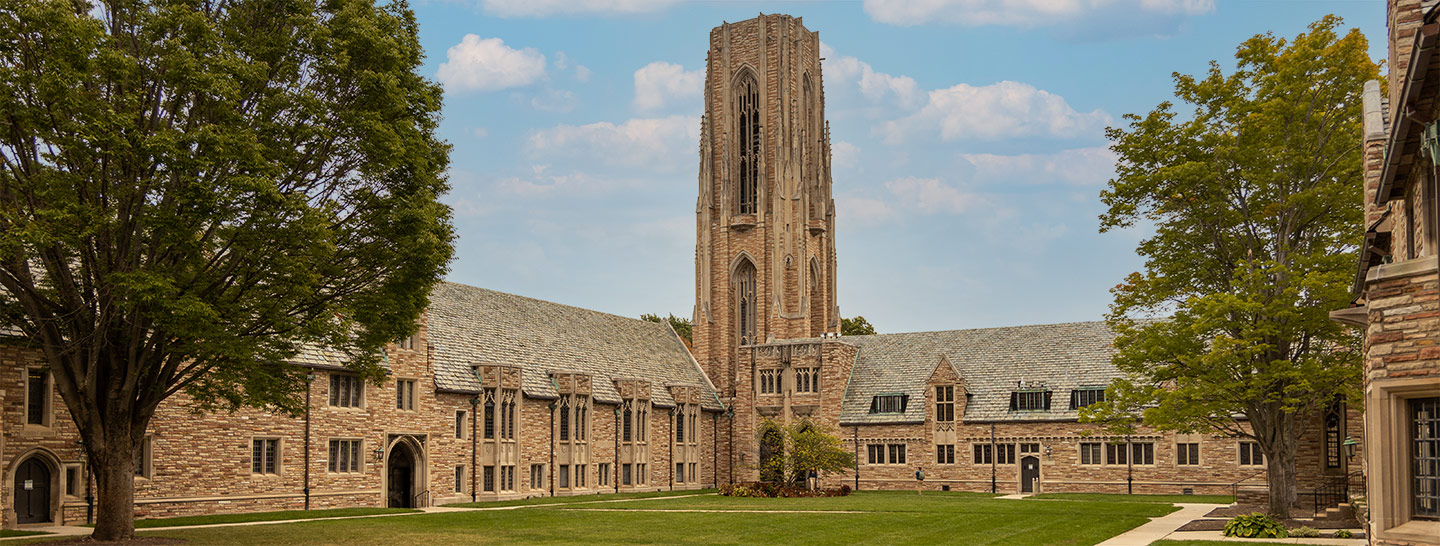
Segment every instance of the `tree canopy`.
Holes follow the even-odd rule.
[[[104,1],[93,13],[90,3],[65,0],[0,0],[0,327],[15,329],[44,353],[58,389],[84,441],[100,491],[96,539],[133,536],[133,456],[159,403],[183,391],[198,410],[261,406],[300,411],[306,371],[286,363],[303,348],[323,346],[346,353],[349,367],[376,382],[384,375],[378,363],[383,345],[410,334],[453,253],[449,208],[441,204],[449,146],[436,138],[442,89],[416,73],[423,60],[414,17],[403,0],[379,8],[369,0]]]
[[[1295,455],[1299,435],[1336,399],[1356,398],[1360,379],[1355,334],[1328,319],[1328,311],[1347,306],[1361,232],[1361,92],[1364,82],[1378,78],[1378,67],[1369,59],[1366,40],[1356,29],[1339,35],[1340,19],[1328,15],[1291,40],[1258,34],[1237,47],[1235,69],[1227,73],[1214,61],[1203,76],[1175,74],[1175,96],[1189,107],[1181,114],[1167,101],[1145,116],[1126,114],[1127,126],[1106,130],[1118,159],[1116,176],[1101,196],[1108,209],[1101,217],[1101,231],[1152,226],[1155,232],[1140,243],[1136,252],[1145,259],[1145,271],[1131,274],[1112,290],[1115,299],[1107,319],[1117,335],[1115,364],[1132,378],[1115,382],[1104,404],[1087,409],[1087,417],[1125,427],[1141,417],[1145,424],[1163,429],[1217,432],[1256,440],[1267,458],[1272,512],[1284,516],[1296,498]]]
[[[862,316],[858,316],[851,318],[841,318],[841,334],[846,336],[855,335],[872,335],[876,334],[875,328]]]

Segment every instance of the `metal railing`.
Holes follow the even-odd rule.
[[[430,492],[428,489],[416,494],[412,500],[412,508],[424,508],[429,507],[430,499]]]
[[[1261,470],[1256,472],[1242,478],[1230,484],[1232,491],[1232,503],[1238,503],[1238,484],[1242,483],[1267,472],[1267,470]]]

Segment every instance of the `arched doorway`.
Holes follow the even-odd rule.
[[[779,427],[773,424],[766,424],[762,430],[759,449],[760,467],[760,481],[779,484],[784,478],[783,472],[784,442],[783,435]]]
[[[388,506],[392,508],[412,508],[415,503],[414,479],[416,467],[416,457],[408,444],[402,442],[395,445],[391,452],[387,466]]]
[[[14,488],[15,496],[14,507],[19,524],[47,523],[52,521],[52,480],[54,475],[50,466],[39,457],[32,456],[24,461],[16,468]]]

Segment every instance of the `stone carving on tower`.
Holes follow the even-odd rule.
[[[817,337],[840,330],[835,293],[835,235],[828,127],[824,120],[824,101],[818,33],[806,30],[800,19],[785,15],[762,15],[754,19],[726,24],[711,30],[700,141],[699,187],[697,203],[696,298],[694,313],[694,352],[722,396],[734,396],[737,377],[736,356],[743,346],[793,338]]]

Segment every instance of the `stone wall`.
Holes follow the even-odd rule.
[[[523,398],[517,417],[519,453],[514,491],[489,493],[473,490],[481,486],[478,466],[487,464],[477,453],[476,433],[483,434],[483,425],[475,422],[475,394],[436,392],[422,328],[413,350],[392,346],[388,351],[390,374],[381,385],[366,384],[361,408],[329,406],[330,374],[345,371],[315,369],[309,389],[309,461],[306,465],[306,415],[295,416],[247,408],[230,413],[194,414],[192,401],[182,393],[163,402],[149,428],[148,470],[135,481],[137,517],[167,517],[227,512],[305,509],[308,476],[310,509],[387,505],[386,467],[399,444],[419,446],[418,480],[410,500],[435,504],[549,495],[553,481],[551,400]],[[75,427],[59,396],[52,390],[50,426],[25,425],[26,370],[46,366],[39,352],[15,342],[0,343],[0,410],[4,414],[0,435],[0,457],[8,471],[0,483],[0,504],[4,527],[15,527],[13,476],[19,462],[38,455],[52,467],[55,518],[64,523],[84,523],[87,514],[86,491],[89,480]],[[614,405],[594,404],[590,422],[591,461],[587,464],[586,486],[555,491],[559,494],[590,494],[616,491],[613,475],[603,487],[598,480],[598,463],[615,461]],[[642,490],[670,489],[670,443],[673,439],[668,408],[653,408],[650,413],[650,476]],[[716,436],[714,412],[701,412],[698,432],[700,481],[674,485],[677,489],[713,486]],[[328,471],[330,439],[359,439],[362,443],[359,473]],[[252,473],[252,439],[278,438],[280,455],[276,473]],[[416,380],[415,410],[396,408],[398,379]],[[541,487],[530,487],[530,464],[546,465]],[[66,467],[78,469],[74,495],[66,495]],[[455,467],[465,467],[459,492],[455,487]],[[459,435],[456,430],[456,411],[466,411]]]

